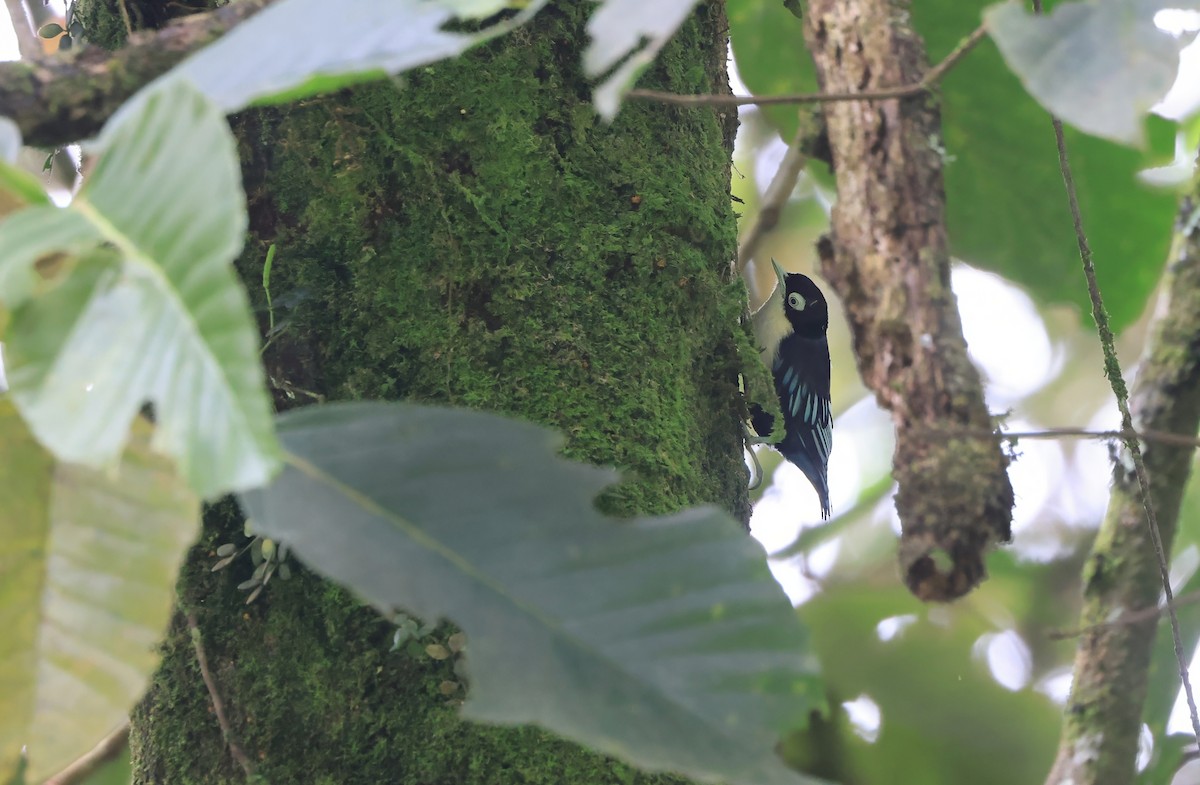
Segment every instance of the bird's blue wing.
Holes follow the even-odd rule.
[[[788,459],[802,470],[815,487],[821,500],[823,515],[828,515],[827,463],[832,449],[832,413],[830,399],[829,353],[826,341],[800,338],[796,336],[783,341],[774,361],[773,374],[785,425],[786,437],[776,446]]]

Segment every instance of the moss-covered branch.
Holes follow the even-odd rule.
[[[881,405],[892,412],[897,434],[893,473],[898,485],[896,504],[903,528],[900,556],[905,582],[919,598],[949,600],[967,592],[984,577],[983,551],[992,543],[1009,539],[1013,494],[1006,472],[1008,461],[998,441],[985,435],[992,429],[978,373],[969,359],[950,282],[940,144],[940,116],[933,96],[891,100],[834,102],[824,107],[839,196],[832,214],[832,241],[821,244],[822,272],[843,300],[850,323],[860,374]],[[823,92],[840,93],[920,83],[925,65],[924,45],[908,23],[908,3],[897,0],[812,0],[805,15],[805,33]],[[947,429],[983,435],[946,437]]]
[[[1130,623],[1110,624],[1124,613],[1156,607],[1162,590],[1159,568],[1136,478],[1125,462],[1116,462],[1110,505],[1085,570],[1085,601],[1080,622],[1085,631],[1077,649],[1072,693],[1065,712],[1063,733],[1055,764],[1048,778],[1047,785],[1126,785],[1132,781],[1157,616]],[[1130,400],[1137,429],[1194,435],[1200,427],[1200,233],[1193,218],[1198,202],[1194,195],[1181,206],[1174,256],[1169,265],[1160,306]],[[1181,500],[1194,457],[1194,447],[1146,441],[1142,449],[1162,542],[1168,554],[1176,531]]]
[[[196,50],[214,41],[242,21],[268,5],[271,0],[243,0],[207,13],[188,16],[160,30],[141,32],[130,37],[127,45],[114,53],[95,47],[71,54],[0,64],[0,112],[16,122],[27,144],[52,147],[85,139],[96,134],[110,116],[139,89],[170,69]]]

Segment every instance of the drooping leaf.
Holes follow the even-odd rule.
[[[525,3],[522,13],[477,32],[467,33],[444,30],[459,12],[466,18],[503,5],[495,0],[432,2],[425,0],[339,0],[334,14],[325,0],[279,0],[233,29],[230,33],[183,61],[159,81],[181,79],[191,82],[224,112],[231,113],[252,104],[282,103],[393,74],[460,54],[470,48],[521,25],[545,4],[545,0]],[[263,41],[278,41],[278,46],[264,46]]]
[[[946,167],[947,223],[952,251],[966,262],[1000,274],[1025,287],[1042,304],[1075,304],[1081,319],[1091,325],[1090,304],[1084,283],[1048,114],[1024,91],[991,42],[985,40],[958,62],[940,84]],[[1175,196],[1140,186],[1136,174],[1154,160],[1137,151],[1066,128],[1070,158],[1099,281],[1113,325],[1118,331],[1139,316],[1163,268],[1175,211]],[[756,95],[817,91],[812,61],[805,50],[800,20],[779,4],[729,0],[731,39],[741,76]],[[941,60],[978,26],[985,0],[924,0],[913,8],[913,24],[925,42],[931,63]],[[1169,122],[1150,122],[1151,152],[1169,159],[1174,133]],[[795,108],[782,106],[766,113],[790,140],[796,129]]]
[[[592,15],[586,28],[591,40],[584,54],[584,70],[589,77],[599,76],[621,60],[628,57],[595,91],[594,100],[598,113],[607,120],[613,120],[619,109],[621,96],[628,90],[682,23],[695,5],[696,0],[660,0],[651,4],[638,0],[606,0]]]
[[[1019,77],[1026,90],[1049,111],[1080,130],[1124,144],[1141,146],[1143,139],[1143,124],[1150,109],[1165,97],[1179,71],[1179,51],[1188,39],[1175,37],[1155,26],[1155,12],[1165,7],[1180,7],[1179,0],[1165,0],[1161,3],[1123,0],[1089,0],[1061,3],[1047,15],[1037,17],[1015,2],[998,3],[983,11],[988,30],[1010,68]]]
[[[21,207],[28,205],[50,204],[50,200],[44,189],[32,174],[4,160],[0,150],[0,219]],[[0,139],[0,147],[4,144]]]
[[[62,460],[95,466],[113,462],[121,453],[131,421],[145,401],[153,402],[157,425],[153,447],[173,457],[193,488],[204,497],[261,484],[277,468],[278,455],[248,301],[230,264],[242,245],[246,216],[235,144],[219,110],[182,82],[149,94],[140,111],[106,127],[93,174],[68,208],[33,207],[0,222],[0,297],[13,315],[8,332],[8,375],[14,399],[39,440]]]
[[[822,699],[806,634],[767,569],[763,552],[725,515],[706,508],[673,516],[619,523],[603,518],[592,505],[595,494],[614,479],[613,473],[555,458],[560,439],[545,429],[484,413],[413,405],[360,403],[299,409],[279,417],[279,432],[290,456],[286,470],[267,487],[241,496],[257,532],[288,544],[305,563],[388,611],[402,608],[429,620],[448,618],[464,630],[468,639],[470,685],[464,712],[471,719],[500,723],[533,723],[648,769],[677,771],[704,781],[755,783],[812,782],[785,769],[772,751],[783,730],[801,725]]]
[[[140,696],[158,660],[156,644],[166,626],[174,596],[174,581],[186,547],[198,531],[199,502],[165,460],[149,451],[150,425],[138,418],[126,454],[112,472],[55,462],[35,441],[9,402],[0,398],[0,557],[0,716],[0,781],[8,781],[24,745],[28,752],[27,782],[41,782],[86,752],[122,721]]]

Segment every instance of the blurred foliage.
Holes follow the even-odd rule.
[[[990,41],[982,42],[953,68],[941,85],[948,226],[953,253],[976,266],[999,273],[1024,286],[1041,304],[1068,303],[1078,306],[1080,319],[1090,325],[1090,307],[1080,271],[1079,256],[1063,189],[1049,116],[1024,90]],[[1126,327],[1140,314],[1162,270],[1175,208],[1174,194],[1147,190],[1138,184],[1138,171],[1170,161],[1173,153],[1174,125],[1163,121],[1149,122],[1150,156],[1067,129],[1067,141],[1087,230],[1114,330]],[[767,95],[817,91],[812,63],[804,46],[801,22],[780,3],[754,0],[730,0],[731,40],[739,72],[753,94]],[[939,61],[978,26],[985,0],[925,0],[914,12],[914,23],[926,42],[931,62]],[[787,141],[797,126],[795,106],[772,106],[765,112]]]
[[[831,584],[799,610],[806,622],[822,632],[817,643],[830,693],[848,700],[865,695],[879,707],[878,739],[870,743],[852,728],[844,737],[842,769],[850,782],[895,782],[896,772],[904,772],[903,781],[915,785],[935,785],[967,782],[993,784],[1040,781],[1047,770],[1055,748],[1059,712],[1050,700],[1029,688],[1013,692],[998,684],[976,651],[981,640],[996,629],[973,602],[947,607],[928,607],[907,595],[897,580],[876,583]],[[881,633],[880,623],[890,619],[898,628]]]

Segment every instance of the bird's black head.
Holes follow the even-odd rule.
[[[806,275],[798,273],[786,273],[772,260],[784,297],[785,314],[795,334],[805,337],[817,338],[825,336],[828,325],[828,306],[823,294],[814,281]]]

